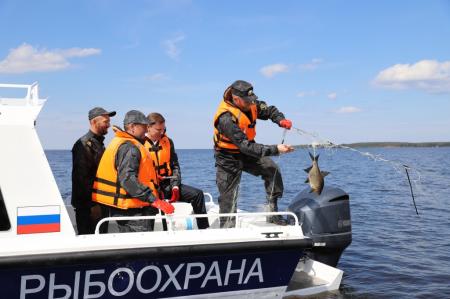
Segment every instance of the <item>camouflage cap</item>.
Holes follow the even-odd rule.
[[[237,80],[230,86],[231,88],[231,93],[236,96],[238,96],[248,102],[253,102],[258,98],[253,92],[253,86],[248,82],[241,80]]]
[[[131,110],[127,112],[124,118],[124,125],[131,124],[142,124],[149,125],[149,121],[143,113],[139,111],[135,110]]]

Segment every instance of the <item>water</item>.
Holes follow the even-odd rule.
[[[420,182],[415,172],[412,173],[413,185],[420,217],[416,215],[412,201],[408,184],[404,170],[395,170],[390,163],[375,162],[354,152],[346,150],[319,150],[320,156],[319,164],[322,169],[332,172],[326,179],[326,184],[341,188],[350,194],[353,236],[353,242],[343,254],[338,267],[344,271],[344,277],[339,292],[323,294],[318,298],[450,298],[450,148],[373,148],[365,151],[380,155],[389,160],[398,161],[407,164],[420,172]],[[212,150],[178,150],[184,183],[193,185],[211,193],[216,200],[218,193],[215,183],[214,159]],[[302,170],[310,165],[310,160],[305,150],[300,149],[291,154],[272,158],[280,165],[285,185],[285,194],[279,204],[281,209],[285,209],[293,197],[307,186],[303,183],[307,174]],[[71,184],[71,151],[46,151],[47,155],[61,193],[66,202],[70,202]],[[248,210],[261,210],[265,197],[262,180],[249,175],[243,174],[240,192],[239,207]]]

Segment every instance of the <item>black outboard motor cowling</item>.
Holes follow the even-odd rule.
[[[352,240],[349,195],[339,188],[325,186],[320,196],[313,192],[310,193],[310,188],[306,188],[296,196],[288,207],[288,211],[292,212],[296,214],[302,227],[303,234],[313,240],[314,247],[308,252],[308,256],[313,259],[331,266],[336,267],[340,257],[345,248],[349,246]]]

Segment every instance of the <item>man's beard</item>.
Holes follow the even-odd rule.
[[[102,134],[103,136],[107,134],[108,132],[108,128],[99,128],[99,130],[98,130],[101,136]]]

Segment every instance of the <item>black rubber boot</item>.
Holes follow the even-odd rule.
[[[277,225],[281,225],[283,226],[287,225],[287,222],[285,218],[284,218],[280,215],[271,215],[273,216],[268,216],[266,217],[266,221],[269,223],[273,223]],[[271,199],[273,200],[268,200],[268,211],[271,212],[278,212],[277,199]]]

